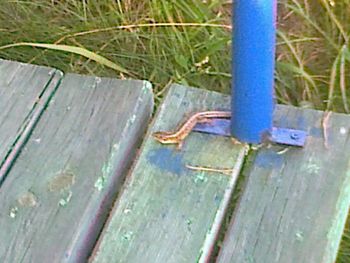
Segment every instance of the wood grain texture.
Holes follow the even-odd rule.
[[[33,127],[37,120],[36,116],[39,116],[43,109],[42,105],[46,105],[50,96],[54,91],[61,77],[60,71],[51,68],[31,65],[22,63],[3,60],[0,59],[0,150],[0,185],[3,180],[5,174],[23,143],[29,134],[24,132],[27,128],[28,131]]]
[[[64,79],[19,156],[3,184],[0,194],[0,227],[1,231],[0,262],[61,262],[86,262],[108,213],[120,185],[133,158],[141,137],[147,126],[152,111],[153,99],[150,84],[144,81],[103,79],[92,77],[68,74]]]
[[[90,261],[96,263],[109,262],[162,262],[172,263],[203,261],[207,258],[211,250],[226,207],[242,163],[244,154],[244,147],[240,145],[235,145],[227,138],[207,134],[191,133],[186,140],[182,149],[177,151],[174,145],[161,145],[150,136],[151,132],[162,130],[173,130],[183,118],[197,111],[210,110],[221,110],[229,108],[229,97],[217,93],[175,85],[170,90],[147,136],[136,164],[124,186],[123,191],[113,210],[92,257]],[[233,169],[232,173],[228,175],[215,172],[194,171],[187,168],[186,165],[211,167],[220,169],[225,168]]]
[[[261,149],[249,168],[247,185],[233,218],[217,262],[222,263],[234,262],[275,263],[330,263],[335,261],[349,207],[350,197],[350,115],[331,114],[323,129],[322,121],[324,114],[318,111],[298,109],[293,107],[279,106],[275,114],[275,126],[307,130],[309,134],[306,146],[302,148],[297,148],[277,146]]]

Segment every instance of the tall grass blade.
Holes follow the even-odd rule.
[[[113,69],[120,72],[131,75],[130,72],[121,66],[111,61],[104,57],[84,48],[73,46],[65,45],[53,44],[37,43],[21,42],[19,43],[10,44],[8,45],[0,46],[0,50],[14,47],[23,46],[28,46],[48,49],[67,52],[77,54],[85,57],[105,66]]]
[[[346,85],[345,66],[345,52],[347,49],[346,45],[344,45],[341,51],[340,62],[340,86],[342,97],[344,108],[346,113],[349,113],[349,108],[347,98],[346,89]]]
[[[330,111],[332,109],[330,109],[333,103],[334,98],[335,84],[337,76],[339,62],[340,54],[335,58],[335,59],[332,66],[330,77],[329,89],[327,102],[326,111]]]

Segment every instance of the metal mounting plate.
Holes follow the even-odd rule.
[[[287,128],[273,127],[270,133],[269,140],[274,143],[295,146],[303,147],[305,144],[307,136],[307,132],[299,130],[291,129]],[[224,119],[214,119],[209,123],[203,123],[197,124],[193,130],[199,132],[219,135],[224,136],[231,136],[230,120]]]

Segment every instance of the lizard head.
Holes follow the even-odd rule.
[[[177,138],[170,136],[173,134],[170,132],[156,132],[152,134],[152,135],[156,140],[163,144],[168,144],[177,143]]]

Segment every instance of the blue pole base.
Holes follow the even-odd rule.
[[[264,135],[272,130],[272,119],[274,104],[273,94],[274,72],[275,46],[275,34],[276,0],[237,0],[234,4],[234,14],[233,59],[232,74],[233,78],[232,85],[232,101],[231,105],[232,115],[231,132],[232,136],[243,142],[254,143],[260,143],[263,139]]]
[[[305,145],[307,137],[307,132],[305,131],[286,128],[277,127],[273,127],[271,131],[267,135],[264,139],[268,142],[287,145],[303,147]],[[231,136],[230,129],[231,121],[226,119],[213,119],[210,124],[205,123],[201,123],[196,125],[193,130],[196,131],[205,133],[218,135],[225,136]]]

